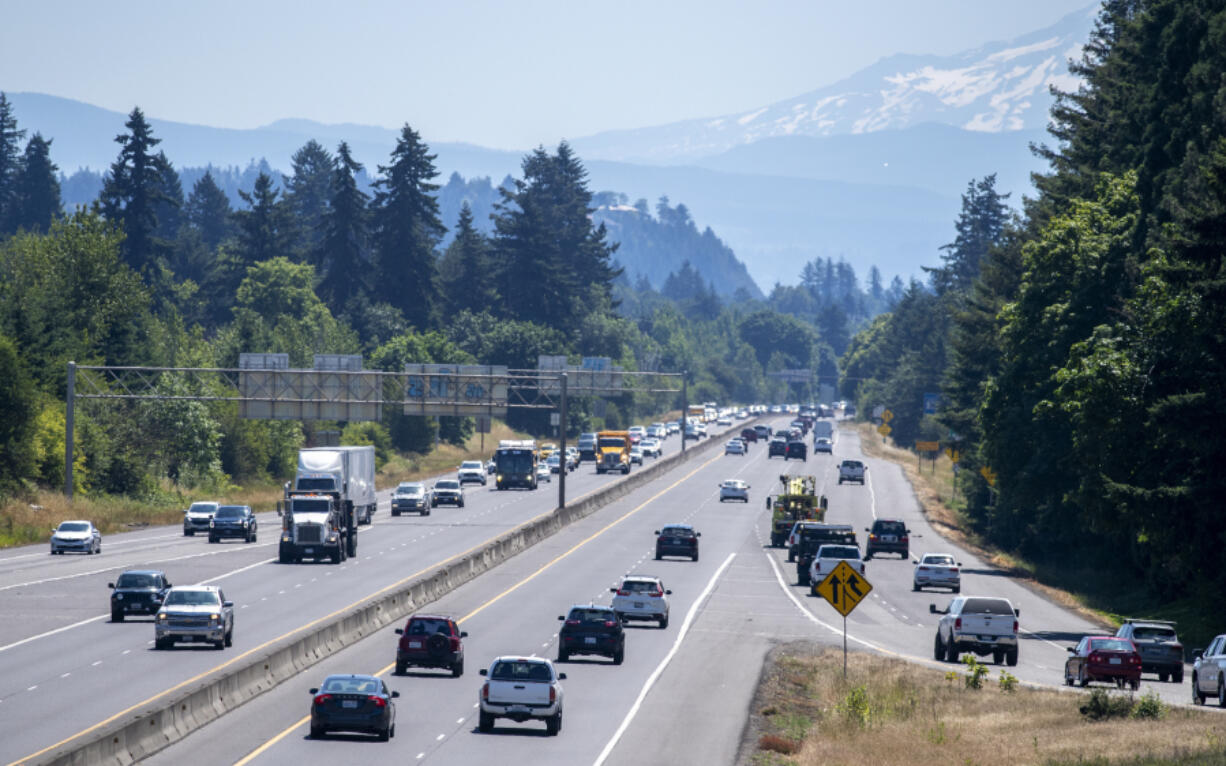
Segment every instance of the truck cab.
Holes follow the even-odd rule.
[[[538,458],[535,440],[502,440],[494,454],[496,489],[503,490],[515,487],[534,490],[538,487],[537,470]]]
[[[627,475],[631,469],[631,437],[628,431],[602,431],[597,434],[597,461],[596,470],[598,474],[617,471]]]
[[[816,523],[807,525],[798,530],[794,556],[797,568],[797,584],[802,585],[810,585],[811,566],[819,550],[826,545],[848,545],[853,546],[857,544],[854,528],[846,524],[834,524]]]
[[[356,519],[341,506],[338,496],[334,493],[289,491],[279,509],[282,517],[282,529],[279,547],[279,563],[299,563],[305,559],[320,560],[327,558],[334,564],[338,564],[357,551],[349,548],[350,529],[354,537],[353,543],[356,547]]]

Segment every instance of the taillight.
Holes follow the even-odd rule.
[[[488,701],[489,697],[489,683],[487,682],[483,684],[481,695],[484,701]]]
[[[1088,657],[1088,661],[1092,663],[1102,663],[1102,656],[1096,651],[1091,653]]]
[[[369,695],[368,700],[371,702],[378,708],[382,708],[386,707],[386,700],[381,697],[373,695]]]
[[[954,626],[954,630],[961,630],[962,626],[962,621],[960,617],[955,619]]]
[[[901,542],[905,543],[909,542],[909,538],[906,534],[901,537]]]
[[[314,704],[318,705],[322,705],[330,701],[333,697],[329,694],[318,694],[314,699]]]
[[[551,685],[549,692],[549,701],[552,705],[556,700],[556,688]]]
[[[960,570],[956,567],[949,568],[951,573],[958,573],[959,571]]]
[[[453,636],[450,640],[451,644],[451,651],[458,651],[460,647],[460,640]]]
[[[920,566],[919,568],[918,566],[918,571],[925,572],[931,571],[929,567],[924,566]]]
[[[1013,620],[1013,632],[1016,633],[1019,631],[1019,624],[1017,620]]]
[[[629,590],[624,589],[620,589],[616,592],[618,596],[627,596],[631,595]]]
[[[616,627],[618,623],[617,622],[616,620],[607,620],[609,621],[605,621],[604,626],[607,627]]]
[[[577,620],[566,620],[565,623],[567,625],[579,625],[581,621]]]
[[[654,591],[649,594],[652,597],[662,597],[664,594],[662,590],[657,590],[659,591]]]
[[[1134,655],[1130,656],[1131,664],[1141,664],[1141,657]]]

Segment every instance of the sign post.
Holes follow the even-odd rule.
[[[843,617],[843,630],[844,678],[846,678],[847,644],[846,617],[872,590],[872,586],[863,575],[855,571],[845,560],[841,560],[831,573],[816,586],[815,591],[828,601]]]

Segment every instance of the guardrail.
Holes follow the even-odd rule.
[[[218,673],[170,695],[152,705],[101,727],[25,763],[82,766],[104,763],[129,764],[151,756],[203,726],[291,678],[338,651],[377,632],[448,593],[564,528],[653,480],[662,473],[722,445],[731,430],[687,446],[661,458],[577,502],[554,510],[500,535],[483,546],[391,592],[373,598],[345,614],[332,618],[303,636],[291,638],[236,667]],[[751,425],[760,419],[742,421]]]

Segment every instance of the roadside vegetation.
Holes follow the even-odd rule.
[[[768,661],[753,704],[748,738],[742,747],[741,763],[753,766],[817,766],[821,764],[889,764],[893,766],[932,766],[936,764],[1100,764],[1104,766],[1196,766],[1226,763],[1226,720],[1210,711],[1168,707],[1155,698],[1099,689],[1091,696],[1022,687],[1004,669],[991,669],[971,660],[962,671],[942,672],[870,653],[850,652],[847,679],[843,679],[841,650],[805,644],[791,644],[777,648]]]

